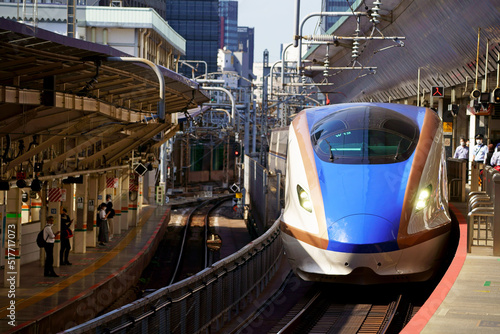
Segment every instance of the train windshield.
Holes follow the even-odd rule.
[[[373,106],[359,106],[341,110],[326,117],[314,125],[311,131],[311,140],[316,153],[321,160],[334,163],[347,164],[384,164],[400,162],[409,158],[415,149],[419,135],[418,125],[411,119],[399,113],[389,109]]]

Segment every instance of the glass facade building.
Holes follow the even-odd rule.
[[[229,51],[239,51],[238,48],[238,1],[231,1],[221,0],[219,7],[219,14],[221,22],[221,29],[223,26],[223,34],[221,34],[221,42],[219,46],[222,50],[225,46]]]
[[[142,0],[99,0],[99,6],[110,6],[133,7],[140,7],[153,8],[160,16],[165,17],[165,2],[169,0],[150,0],[146,1]],[[77,5],[87,5],[91,6],[94,5],[95,1],[89,0],[78,0]],[[53,0],[54,4],[57,0]]]
[[[321,6],[323,12],[339,12],[350,11],[350,6],[345,0],[341,1],[337,0],[322,0],[322,8]],[[324,34],[338,21],[340,17],[323,17],[321,24],[321,29]]]
[[[207,62],[208,66],[208,73],[217,72],[217,59],[219,39],[219,0],[167,0],[165,19],[171,27],[179,33],[182,37],[186,39],[186,56],[182,58],[189,60],[202,60]],[[186,66],[181,66],[178,71],[187,77],[191,77],[191,69]],[[203,73],[203,66],[200,73]]]

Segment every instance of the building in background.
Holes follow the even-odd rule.
[[[165,5],[168,0],[77,0],[77,5],[97,6],[97,2],[99,6],[124,7],[153,8],[161,17],[165,18]],[[61,0],[44,0],[54,2]]]
[[[219,48],[222,49],[225,47],[231,51],[238,51],[238,2],[236,1],[221,0],[219,4],[219,13],[221,25],[221,35]]]
[[[182,59],[189,60],[205,61],[207,64],[207,71],[210,73],[217,71],[217,56],[219,44],[219,28],[220,24],[219,17],[219,0],[199,0],[195,1],[179,0],[167,0],[165,19],[171,27],[179,33],[186,41],[186,55]],[[191,78],[191,69],[187,66],[183,66],[179,68],[179,72]]]
[[[255,29],[250,27],[246,27],[238,26],[238,51],[241,51],[247,53],[249,58],[248,62],[250,71],[252,70],[254,61],[254,38],[255,34],[254,31]]]
[[[344,0],[322,0],[321,9],[322,12],[342,12],[350,10],[350,6],[348,2]],[[322,33],[325,33],[339,20],[340,16],[334,17],[323,17],[321,23],[321,27]]]

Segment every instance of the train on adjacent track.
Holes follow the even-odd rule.
[[[304,280],[358,284],[373,284],[429,280],[438,268],[449,240],[451,223],[448,205],[446,165],[442,121],[433,109],[397,104],[371,103],[349,103],[326,106],[304,110],[296,116],[286,132],[282,128],[275,133],[272,141],[283,143],[286,136],[286,168],[280,172],[286,174],[285,195],[285,207],[279,219],[286,255],[295,273]],[[277,169],[284,159],[283,146],[271,143],[269,159]]]

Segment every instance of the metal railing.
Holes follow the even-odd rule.
[[[472,191],[469,193],[468,206],[468,214],[467,218],[468,224],[467,251],[471,252],[472,246],[493,246],[493,256],[500,256],[500,206],[495,204],[500,200],[500,173],[489,166],[484,167],[482,174],[477,173],[481,178],[481,190]],[[474,183],[474,177],[471,182]]]
[[[93,320],[67,330],[64,333],[167,333],[207,333],[219,331],[223,326],[238,316],[239,312],[252,302],[260,294],[277,271],[283,252],[278,220],[266,233],[234,254],[216,263],[211,267],[185,280],[158,290],[145,297],[99,317]]]
[[[448,192],[450,200],[455,201],[466,202],[466,196],[467,170],[467,165],[468,161],[464,159],[458,159],[448,158],[447,163]]]

